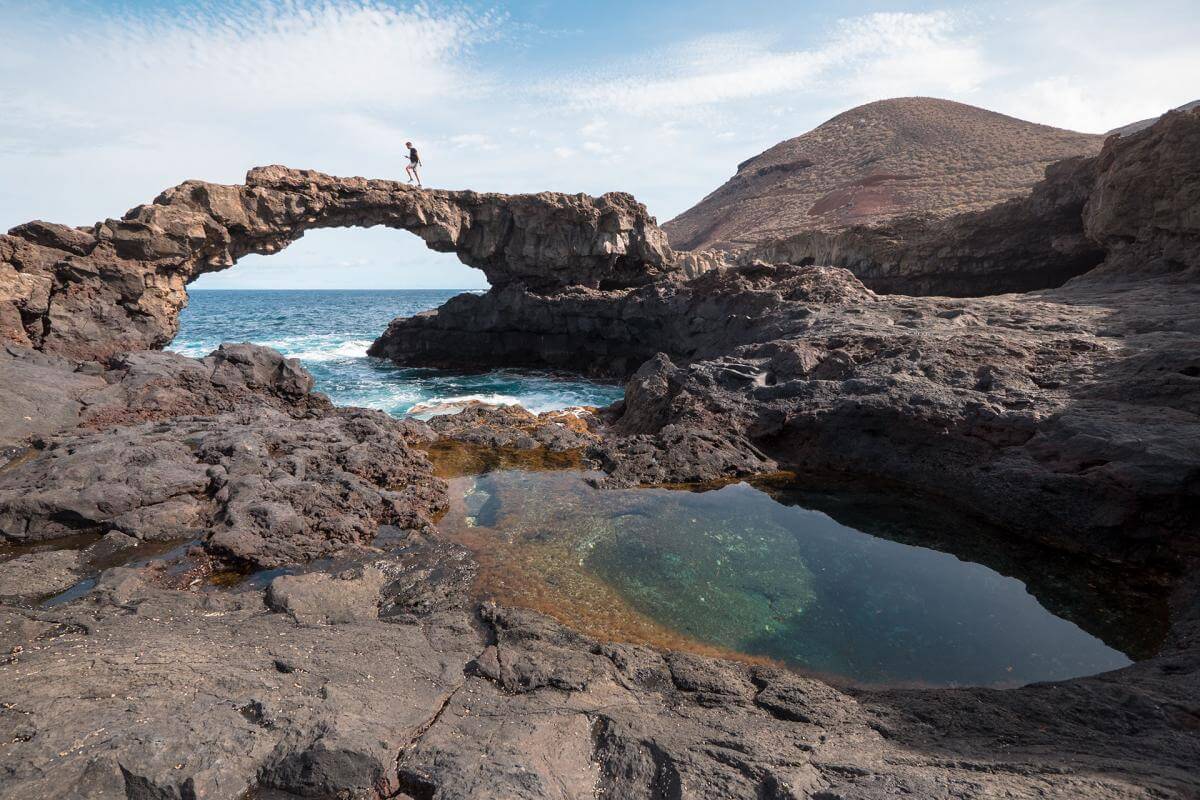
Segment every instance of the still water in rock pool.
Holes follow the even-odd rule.
[[[477,588],[480,596],[538,609],[594,636],[739,657],[762,658],[811,671],[869,682],[1010,685],[1096,673],[1128,664],[1129,659],[1071,623],[1046,611],[1019,581],[948,554],[872,536],[836,522],[822,513],[776,502],[770,495],[742,483],[706,493],[652,489],[598,491],[587,484],[585,473],[558,465],[558,471],[501,470],[452,480],[453,508],[438,528],[473,551],[481,567]],[[620,397],[620,388],[535,372],[501,371],[470,375],[403,368],[364,356],[366,349],[392,318],[434,308],[455,294],[451,291],[194,291],[172,350],[202,356],[224,341],[251,341],[300,359],[335,403],[380,408],[400,417],[419,403],[516,402],[535,412],[575,405],[605,405]]]
[[[457,290],[200,290],[191,292],[188,306],[181,315],[180,332],[168,349],[201,358],[223,342],[250,342],[274,348],[285,355],[299,359],[315,377],[317,390],[327,393],[336,404],[376,408],[401,416],[420,403],[448,405],[474,400],[495,403],[517,403],[534,412],[581,405],[605,406],[620,398],[623,390],[616,386],[533,371],[500,370],[468,375],[433,370],[410,369],[364,355],[367,349],[393,318],[433,309],[461,292]]]
[[[505,603],[532,606],[592,635],[733,655],[757,656],[807,670],[869,682],[990,685],[1012,685],[1091,674],[1127,665],[1130,659],[1073,624],[1046,611],[1019,581],[939,551],[894,542],[845,527],[821,512],[783,505],[746,483],[700,493],[659,489],[595,490],[578,471],[536,472],[504,470],[451,481],[457,501],[439,527],[473,551],[481,564],[478,593]]]

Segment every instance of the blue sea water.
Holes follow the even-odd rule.
[[[267,346],[300,360],[316,379],[318,390],[327,393],[336,404],[377,408],[401,417],[419,403],[457,403],[474,399],[491,403],[517,403],[534,412],[584,405],[604,406],[622,397],[621,387],[543,372],[502,370],[478,374],[460,374],[436,370],[406,368],[364,355],[368,347],[394,317],[411,315],[437,307],[462,291],[448,290],[193,290],[177,336],[168,349],[190,356],[205,356],[223,342],[250,342]]]

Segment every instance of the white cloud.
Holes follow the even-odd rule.
[[[483,150],[489,151],[497,149],[497,145],[487,135],[476,133],[470,134],[459,134],[449,137],[449,143],[455,147],[460,149]]]
[[[606,107],[625,113],[652,114],[676,114],[682,109],[704,107],[788,93],[826,91],[835,84],[843,94],[873,96],[895,90],[928,93],[970,91],[988,74],[974,38],[962,34],[960,17],[946,12],[926,13],[878,13],[841,21],[819,47],[799,50],[779,50],[776,33],[711,35],[676,45],[631,64],[618,73],[579,77],[566,87],[567,98],[578,108]],[[550,93],[563,90],[558,83],[545,87]]]
[[[607,121],[600,119],[593,119],[580,127],[579,131],[582,136],[590,138],[598,137],[607,135],[609,128]]]
[[[280,163],[341,174],[404,178],[404,140],[416,141],[426,165],[423,176],[430,185],[496,191],[631,191],[663,220],[683,210],[729,177],[737,163],[860,102],[891,96],[921,94],[943,96],[1045,123],[1099,132],[1199,97],[1200,49],[1195,47],[1197,12],[1174,0],[1145,0],[1132,10],[1113,2],[1088,3],[1065,0],[1004,6],[1011,18],[993,19],[980,12],[875,13],[817,26],[747,18],[759,28],[674,40],[635,56],[598,57],[583,70],[564,66],[581,62],[538,51],[544,33],[465,6],[399,6],[399,0],[237,0],[189,13],[103,12],[91,6],[0,1],[0,230],[34,217],[81,225],[122,211],[189,177],[236,183],[252,165]],[[387,281],[408,280],[410,272],[395,272],[394,254],[417,258],[393,237],[309,238],[272,259],[272,276],[364,259]],[[443,286],[447,271],[431,262],[422,269]],[[364,242],[349,258],[346,241]],[[560,35],[595,38],[594,30]],[[231,282],[250,271],[224,273]],[[454,258],[433,253],[439,266]]]
[[[1200,48],[1196,43],[1200,33],[1200,5],[1144,2],[1130,6],[1120,5],[1100,13],[1087,3],[1062,2],[1039,7],[1030,14],[1025,45],[1030,54],[1022,70],[1013,70],[1008,80],[988,93],[987,100],[995,109],[1039,122],[1091,132],[1103,132],[1137,120],[1154,117],[1175,106],[1200,98]]]
[[[401,106],[452,93],[458,97],[485,89],[480,76],[468,74],[457,59],[467,48],[490,35],[494,17],[434,16],[428,11],[387,8],[369,3],[265,2],[187,16],[164,15],[81,18],[65,12],[45,12],[6,19],[6,62],[0,74],[0,93],[15,111],[4,116],[0,147],[21,147],[23,131],[81,128],[93,135],[97,130],[134,131],[164,119],[205,119],[212,114],[334,113],[374,104]]]
[[[7,226],[37,215],[80,225],[148,200],[167,185],[191,177],[233,182],[258,163],[287,163],[353,174],[400,174],[404,139],[429,140],[449,127],[459,106],[489,92],[488,77],[471,67],[471,49],[497,35],[498,16],[394,7],[367,0],[254,0],[187,13],[101,12],[45,4],[14,8],[0,0],[0,25],[6,42],[0,50],[0,185],[32,187],[26,195],[0,191],[0,225]]]

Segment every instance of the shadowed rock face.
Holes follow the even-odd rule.
[[[1055,287],[1107,260],[1129,264],[1159,262],[1185,264],[1194,253],[1197,231],[1196,210],[1200,192],[1194,178],[1198,154],[1195,112],[1170,112],[1144,136],[1111,142],[1098,157],[1069,159],[1047,167],[1045,179],[1028,195],[986,210],[942,220],[903,219],[877,227],[857,226],[834,232],[806,232],[749,250],[742,259],[824,264],[846,267],[875,291],[922,295],[977,296]]]
[[[384,225],[417,233],[432,250],[456,253],[464,263],[482,270],[494,287],[518,282],[535,293],[573,285],[615,288],[642,284],[673,273],[675,257],[645,207],[626,194],[612,193],[597,197],[551,193],[511,196],[463,191],[420,190],[398,182],[336,177],[275,166],[251,170],[244,185],[230,186],[190,181],[165,191],[153,202],[83,230],[39,221],[19,226],[0,238],[0,338],[76,358],[98,358],[122,351],[162,347],[174,337],[186,298],[185,285],[202,274],[227,268],[248,253],[273,254],[314,228]]]
[[[750,248],[738,257],[743,264],[759,260],[776,263],[836,265],[850,270],[870,288],[878,292],[966,297],[1030,291],[1054,287],[1097,266],[1106,256],[1105,246],[1087,234],[1084,211],[1096,181],[1096,159],[1069,159],[1047,167],[1045,179],[1034,187],[1031,194],[984,210],[939,220],[905,217],[873,226],[858,225],[831,231],[807,231]]]

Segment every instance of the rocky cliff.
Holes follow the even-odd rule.
[[[274,166],[251,170],[244,185],[231,186],[189,181],[162,193],[154,202],[82,230],[40,221],[21,225],[0,238],[0,339],[72,357],[97,358],[128,350],[162,347],[175,336],[179,311],[186,305],[185,285],[202,274],[228,268],[247,253],[274,254],[313,228],[381,225],[416,232],[433,250],[456,253],[464,263],[482,270],[494,287],[518,283],[535,292],[571,285],[617,288],[647,283],[677,269],[665,237],[643,207],[627,194],[611,193],[598,198],[550,193],[517,196],[417,189],[399,182],[337,177]]]
[[[1030,194],[981,211],[939,220],[908,218],[877,226],[854,226],[838,231],[806,232],[745,251],[743,263],[758,259],[796,264],[815,263],[846,267],[877,292],[968,296],[1053,288],[1109,259],[1132,263],[1125,255],[1132,247],[1141,263],[1186,262],[1194,247],[1195,223],[1190,219],[1196,202],[1192,171],[1195,167],[1194,145],[1188,139],[1195,112],[1169,112],[1150,134],[1129,145],[1110,144],[1099,157],[1070,159],[1051,165]]]

